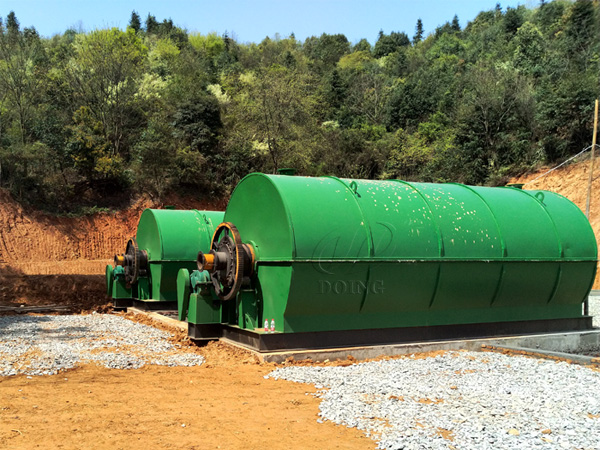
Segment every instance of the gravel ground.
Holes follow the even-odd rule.
[[[313,384],[319,389],[317,396],[321,398],[320,419],[360,429],[375,440],[379,449],[600,449],[600,372],[584,367],[565,363],[492,353],[451,352],[443,355],[424,359],[401,359],[357,364],[346,367],[309,367],[295,366],[276,369],[269,376],[273,378]],[[590,310],[594,316],[600,316],[600,297],[591,297]]]
[[[443,355],[424,359],[400,359],[357,364],[346,367],[308,367],[294,366],[276,369],[269,377],[313,384],[319,389],[321,419],[360,429],[377,441],[379,449],[545,449],[600,449],[600,373],[585,367],[523,357],[491,353],[465,352],[450,352]]]
[[[30,375],[48,375],[55,374],[62,370],[73,368],[83,363],[95,362],[108,368],[121,369],[130,369],[139,368],[147,364],[174,366],[194,366],[203,364],[203,358],[199,355],[184,352],[169,342],[169,333],[113,315],[92,314],[87,315],[39,316],[12,316],[0,317],[0,376],[23,374]]]

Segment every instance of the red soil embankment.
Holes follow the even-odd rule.
[[[223,209],[224,204],[211,205],[191,199],[170,198],[161,203],[146,199],[139,200],[128,209],[111,213],[100,213],[83,217],[58,217],[25,208],[11,198],[6,191],[0,190],[0,305],[26,304],[30,305],[49,304],[71,305],[74,310],[93,309],[105,303],[104,272],[106,264],[111,263],[115,254],[124,252],[127,240],[135,234],[139,217],[145,208],[158,208],[171,205],[178,209]]]

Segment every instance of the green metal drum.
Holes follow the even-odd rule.
[[[265,320],[274,320],[276,331],[286,333],[387,328],[581,318],[583,302],[590,290],[596,273],[597,245],[591,226],[579,208],[564,197],[548,191],[526,191],[515,188],[472,187],[458,184],[410,183],[396,180],[377,181],[250,174],[239,183],[232,195],[223,220],[238,231],[240,240],[247,248],[245,273],[240,275],[248,279],[239,292],[237,313],[232,323],[246,329],[260,330]],[[217,248],[213,239],[213,257],[205,259],[214,281],[226,291],[227,280],[222,277],[224,249]]]
[[[122,284],[129,288],[133,299],[148,303],[165,302],[172,302],[173,306],[177,300],[177,289],[176,280],[179,269],[184,268],[191,270],[195,269],[198,249],[209,249],[214,228],[223,220],[223,212],[189,210],[169,210],[145,209],[140,218],[135,238],[129,241],[125,254],[115,257],[115,266],[122,266],[125,274],[120,278]],[[114,292],[115,276],[109,276],[113,273],[107,270],[107,283]]]

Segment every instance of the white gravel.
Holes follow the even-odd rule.
[[[148,364],[172,366],[190,366],[201,365],[204,360],[202,356],[186,352],[169,342],[170,334],[150,326],[139,324],[115,315],[92,314],[86,315],[41,316],[10,316],[0,317],[0,377],[20,374],[33,375],[52,375],[64,370],[73,368],[81,364],[95,362],[108,368],[121,369],[134,369]]]
[[[600,372],[578,365],[493,353],[465,352],[451,352],[443,355],[424,359],[409,358],[358,364],[346,367],[316,367],[294,366],[276,369],[268,377],[313,384],[319,389],[317,396],[321,398],[319,418],[362,430],[376,441],[379,449],[600,449]],[[594,316],[600,316],[600,297],[591,297],[590,310]]]
[[[357,364],[346,367],[305,367],[295,366],[277,369],[268,376],[273,378],[313,384],[319,389],[317,396],[322,399],[319,416],[325,420],[362,430],[377,441],[378,449],[448,449],[454,447],[458,449],[573,449],[600,449],[600,373],[585,367],[518,356],[509,356],[495,353],[451,352],[443,355],[424,359],[401,359]]]

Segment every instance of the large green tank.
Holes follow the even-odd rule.
[[[197,249],[209,249],[214,228],[223,220],[224,212],[188,210],[171,210],[145,209],[140,218],[135,237],[129,241],[124,254],[115,256],[115,267],[107,266],[106,274],[108,291],[117,306],[127,306],[135,299],[150,309],[157,308],[165,309],[175,308],[177,299],[176,281],[177,273],[180,268],[195,269]]]
[[[472,187],[458,184],[410,183],[396,180],[377,181],[250,174],[240,182],[231,196],[222,225],[216,228],[210,252],[199,254],[199,268],[209,270],[215,290],[225,306],[238,303],[228,322],[236,327],[261,333],[265,319],[274,323],[276,333],[326,332],[338,330],[363,330],[481,324],[479,334],[499,323],[538,323],[531,331],[591,326],[589,320],[582,321],[582,304],[592,286],[596,271],[597,245],[591,226],[577,206],[562,196],[548,191],[526,191],[515,188]],[[191,331],[201,335],[201,325]]]

